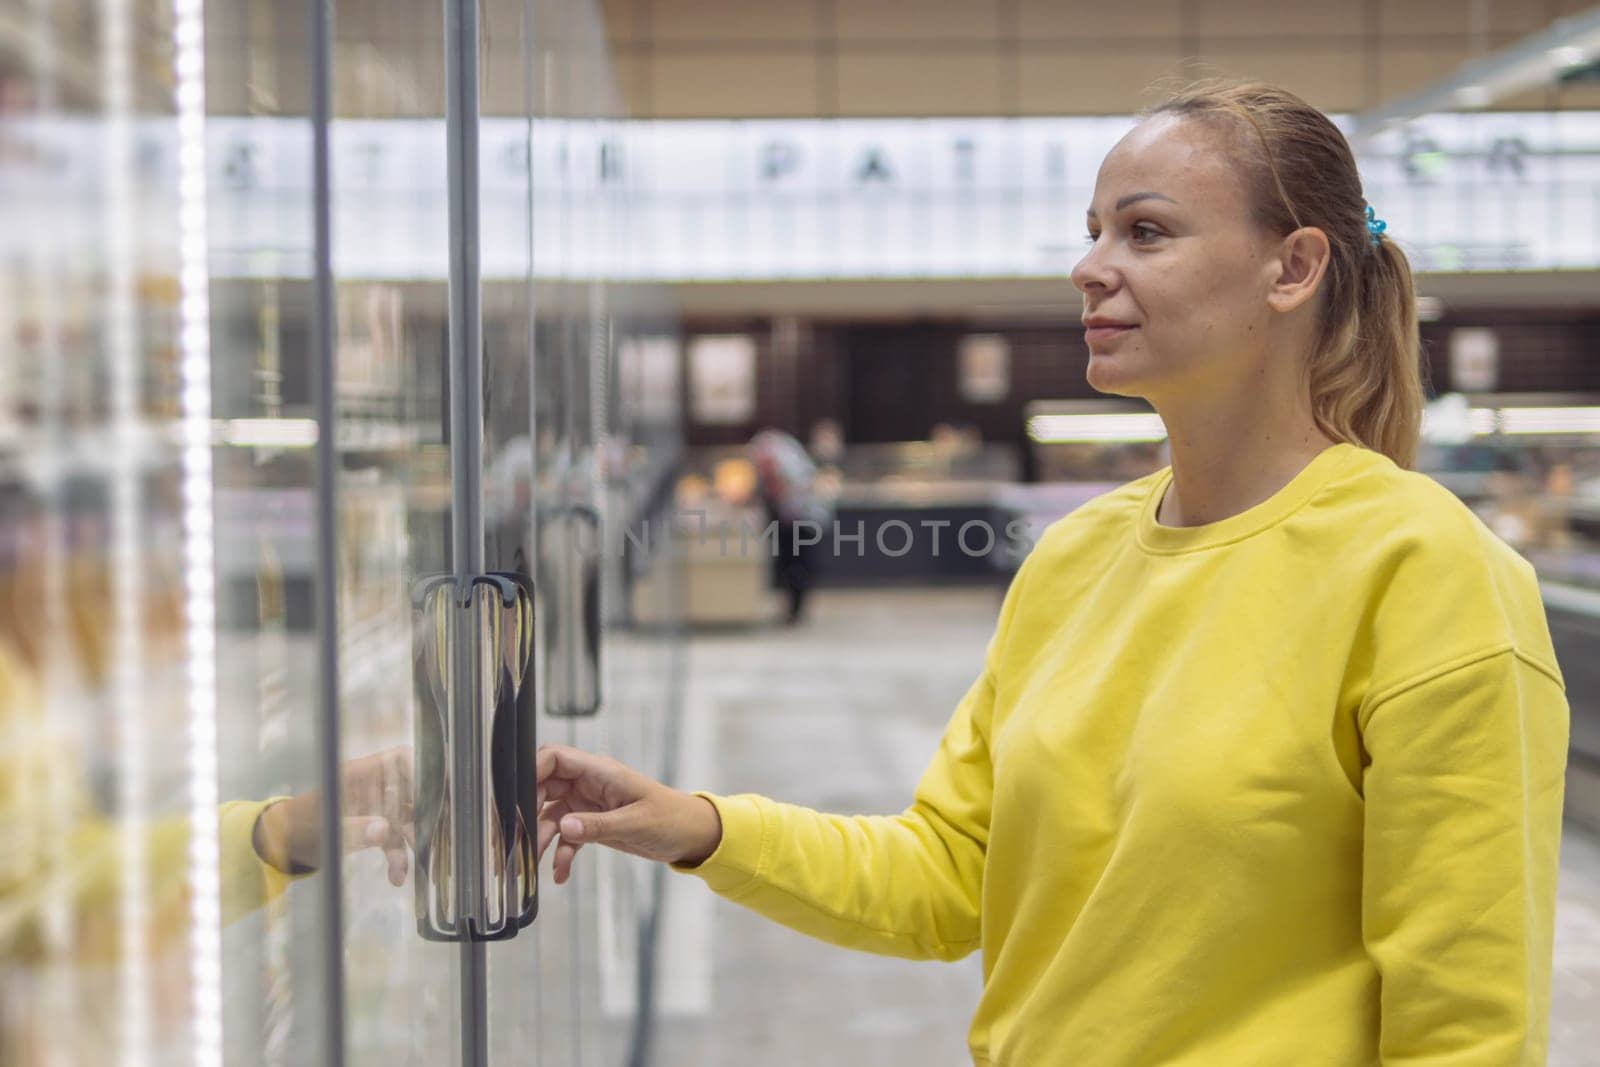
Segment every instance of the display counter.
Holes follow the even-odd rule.
[[[767,625],[781,618],[783,599],[773,585],[770,546],[760,539],[767,520],[760,507],[732,504],[713,498],[692,501],[668,519],[632,530],[629,553],[647,552],[658,558],[670,558],[676,566],[648,568],[634,578],[630,591],[631,622],[644,626],[659,625],[677,617],[693,626]]]

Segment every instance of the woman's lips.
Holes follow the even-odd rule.
[[[1127,325],[1110,326],[1105,325],[1086,327],[1085,334],[1086,343],[1093,344],[1102,343],[1132,331],[1138,327]]]

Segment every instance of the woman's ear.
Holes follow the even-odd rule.
[[[1325,232],[1315,227],[1302,227],[1285,236],[1279,245],[1276,258],[1276,277],[1270,280],[1268,303],[1276,311],[1289,312],[1309,301],[1314,296],[1326,271],[1331,255],[1331,247]]]

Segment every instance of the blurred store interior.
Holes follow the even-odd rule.
[[[1092,391],[1071,271],[1098,162],[1160,85],[1208,74],[1265,78],[1332,114],[1354,142],[1366,190],[1417,270],[1430,402],[1419,464],[1536,567],[1572,710],[1549,1063],[1592,1063],[1600,987],[1600,8],[1581,0],[1355,2],[891,0],[439,0],[0,0],[0,888],[0,1064],[117,1063],[959,1064],[981,977],[977,960],[921,965],[845,953],[765,923],[640,860],[592,848],[567,886],[535,885],[521,832],[465,814],[474,793],[512,811],[535,738],[601,750],[673,784],[857,812],[900,811],[981,659],[1005,586],[1043,527],[1096,495],[1165,466],[1164,428],[1146,405]],[[415,793],[439,826],[395,887],[379,850],[354,850],[336,871],[241,889],[236,864],[270,798],[338,792],[347,836],[375,815],[337,764],[409,744],[447,786]],[[780,513],[856,535],[778,567],[760,537]],[[503,674],[458,693],[462,643],[505,649]],[[453,602],[438,581],[468,571],[487,580]]]

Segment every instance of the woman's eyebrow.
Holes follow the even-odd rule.
[[[1176,204],[1179,203],[1170,197],[1155,191],[1144,191],[1124,196],[1119,199],[1114,206],[1114,211],[1120,211],[1133,204],[1148,199],[1157,199]],[[1091,217],[1097,217],[1096,213],[1091,207],[1086,213]]]

